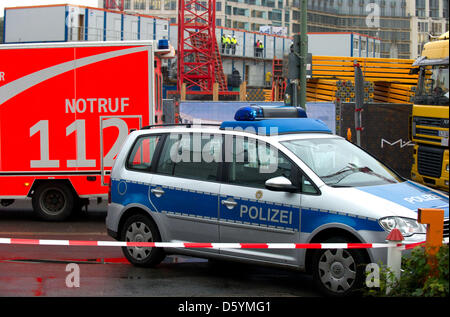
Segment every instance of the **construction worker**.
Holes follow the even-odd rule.
[[[255,57],[258,57],[259,47],[259,41],[258,39],[255,43],[254,52]]]
[[[222,34],[221,39],[221,51],[223,55],[225,53],[226,43],[226,36]]]
[[[268,71],[265,76],[265,82],[266,86],[270,86],[271,82],[272,73],[269,71]]]
[[[232,55],[234,55],[236,51],[237,40],[236,39],[234,35],[231,39],[231,51]]]
[[[263,55],[264,45],[262,41],[260,41],[259,46],[259,54],[262,59]]]
[[[226,54],[229,54],[230,53],[231,41],[231,36],[229,35],[227,35],[226,40]]]

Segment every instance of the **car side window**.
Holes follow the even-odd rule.
[[[137,139],[128,157],[126,165],[128,169],[140,171],[150,171],[151,166],[155,153],[156,148],[158,143],[161,139],[161,135],[145,135],[147,136],[142,136]]]
[[[228,164],[228,173],[227,178],[228,182],[233,184],[261,188],[265,188],[265,183],[268,179],[279,176],[284,176],[291,180],[292,163],[278,149],[266,143],[256,139],[246,137],[234,136],[232,146],[226,147],[225,159]]]
[[[197,134],[183,133],[185,134],[171,134],[167,137],[158,163],[156,173],[179,177],[209,181],[216,181],[218,178],[218,170],[222,155],[222,135],[213,135],[205,133]]]
[[[311,194],[315,195],[319,194],[319,192],[310,180],[302,173],[301,176],[301,192],[305,194]]]

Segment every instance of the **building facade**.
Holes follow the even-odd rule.
[[[411,16],[411,44],[410,48],[411,54],[411,59],[421,55],[424,44],[432,38],[440,35],[445,32],[449,31],[449,25],[448,0],[414,0],[410,2],[409,12]]]
[[[315,32],[338,32],[343,31],[360,33],[381,39],[380,56],[384,58],[410,58],[410,17],[408,16],[407,1],[381,0],[308,0],[308,31]]]
[[[448,0],[307,0],[308,12],[308,32],[352,32],[362,34],[381,39],[380,50],[380,56],[386,58],[414,58],[419,55],[424,42],[429,39],[428,33],[435,35],[448,30]],[[216,25],[229,28],[241,29],[255,32],[260,31],[262,27],[269,26],[283,28],[285,35],[291,36],[300,32],[300,0],[216,0]],[[124,0],[124,10],[162,17],[169,18],[171,23],[176,23],[178,6],[178,0]],[[99,0],[99,6],[104,7],[104,0]]]
[[[269,25],[276,27],[281,27],[286,28],[286,34],[291,33],[292,29],[291,23],[292,17],[292,8],[299,7],[299,0],[216,0],[216,25],[219,26],[239,29],[243,29],[249,31],[259,31],[261,27]],[[124,10],[153,15],[170,19],[172,23],[176,23],[178,8],[178,0],[124,0]],[[104,0],[99,0],[99,7],[104,7]]]

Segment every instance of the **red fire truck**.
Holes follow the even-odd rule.
[[[149,41],[92,42],[4,45],[0,45],[0,201],[3,206],[9,205],[16,199],[31,198],[34,211],[43,219],[58,221],[66,219],[74,210],[80,209],[92,199],[107,198],[109,175],[114,159],[130,130],[151,124],[159,124],[162,120],[162,89],[161,58],[166,58],[171,51],[167,42]]]

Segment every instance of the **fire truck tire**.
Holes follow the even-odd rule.
[[[36,189],[32,199],[33,208],[38,217],[44,220],[51,221],[62,221],[68,218],[74,209],[75,199],[72,191],[65,183],[44,183]]]

